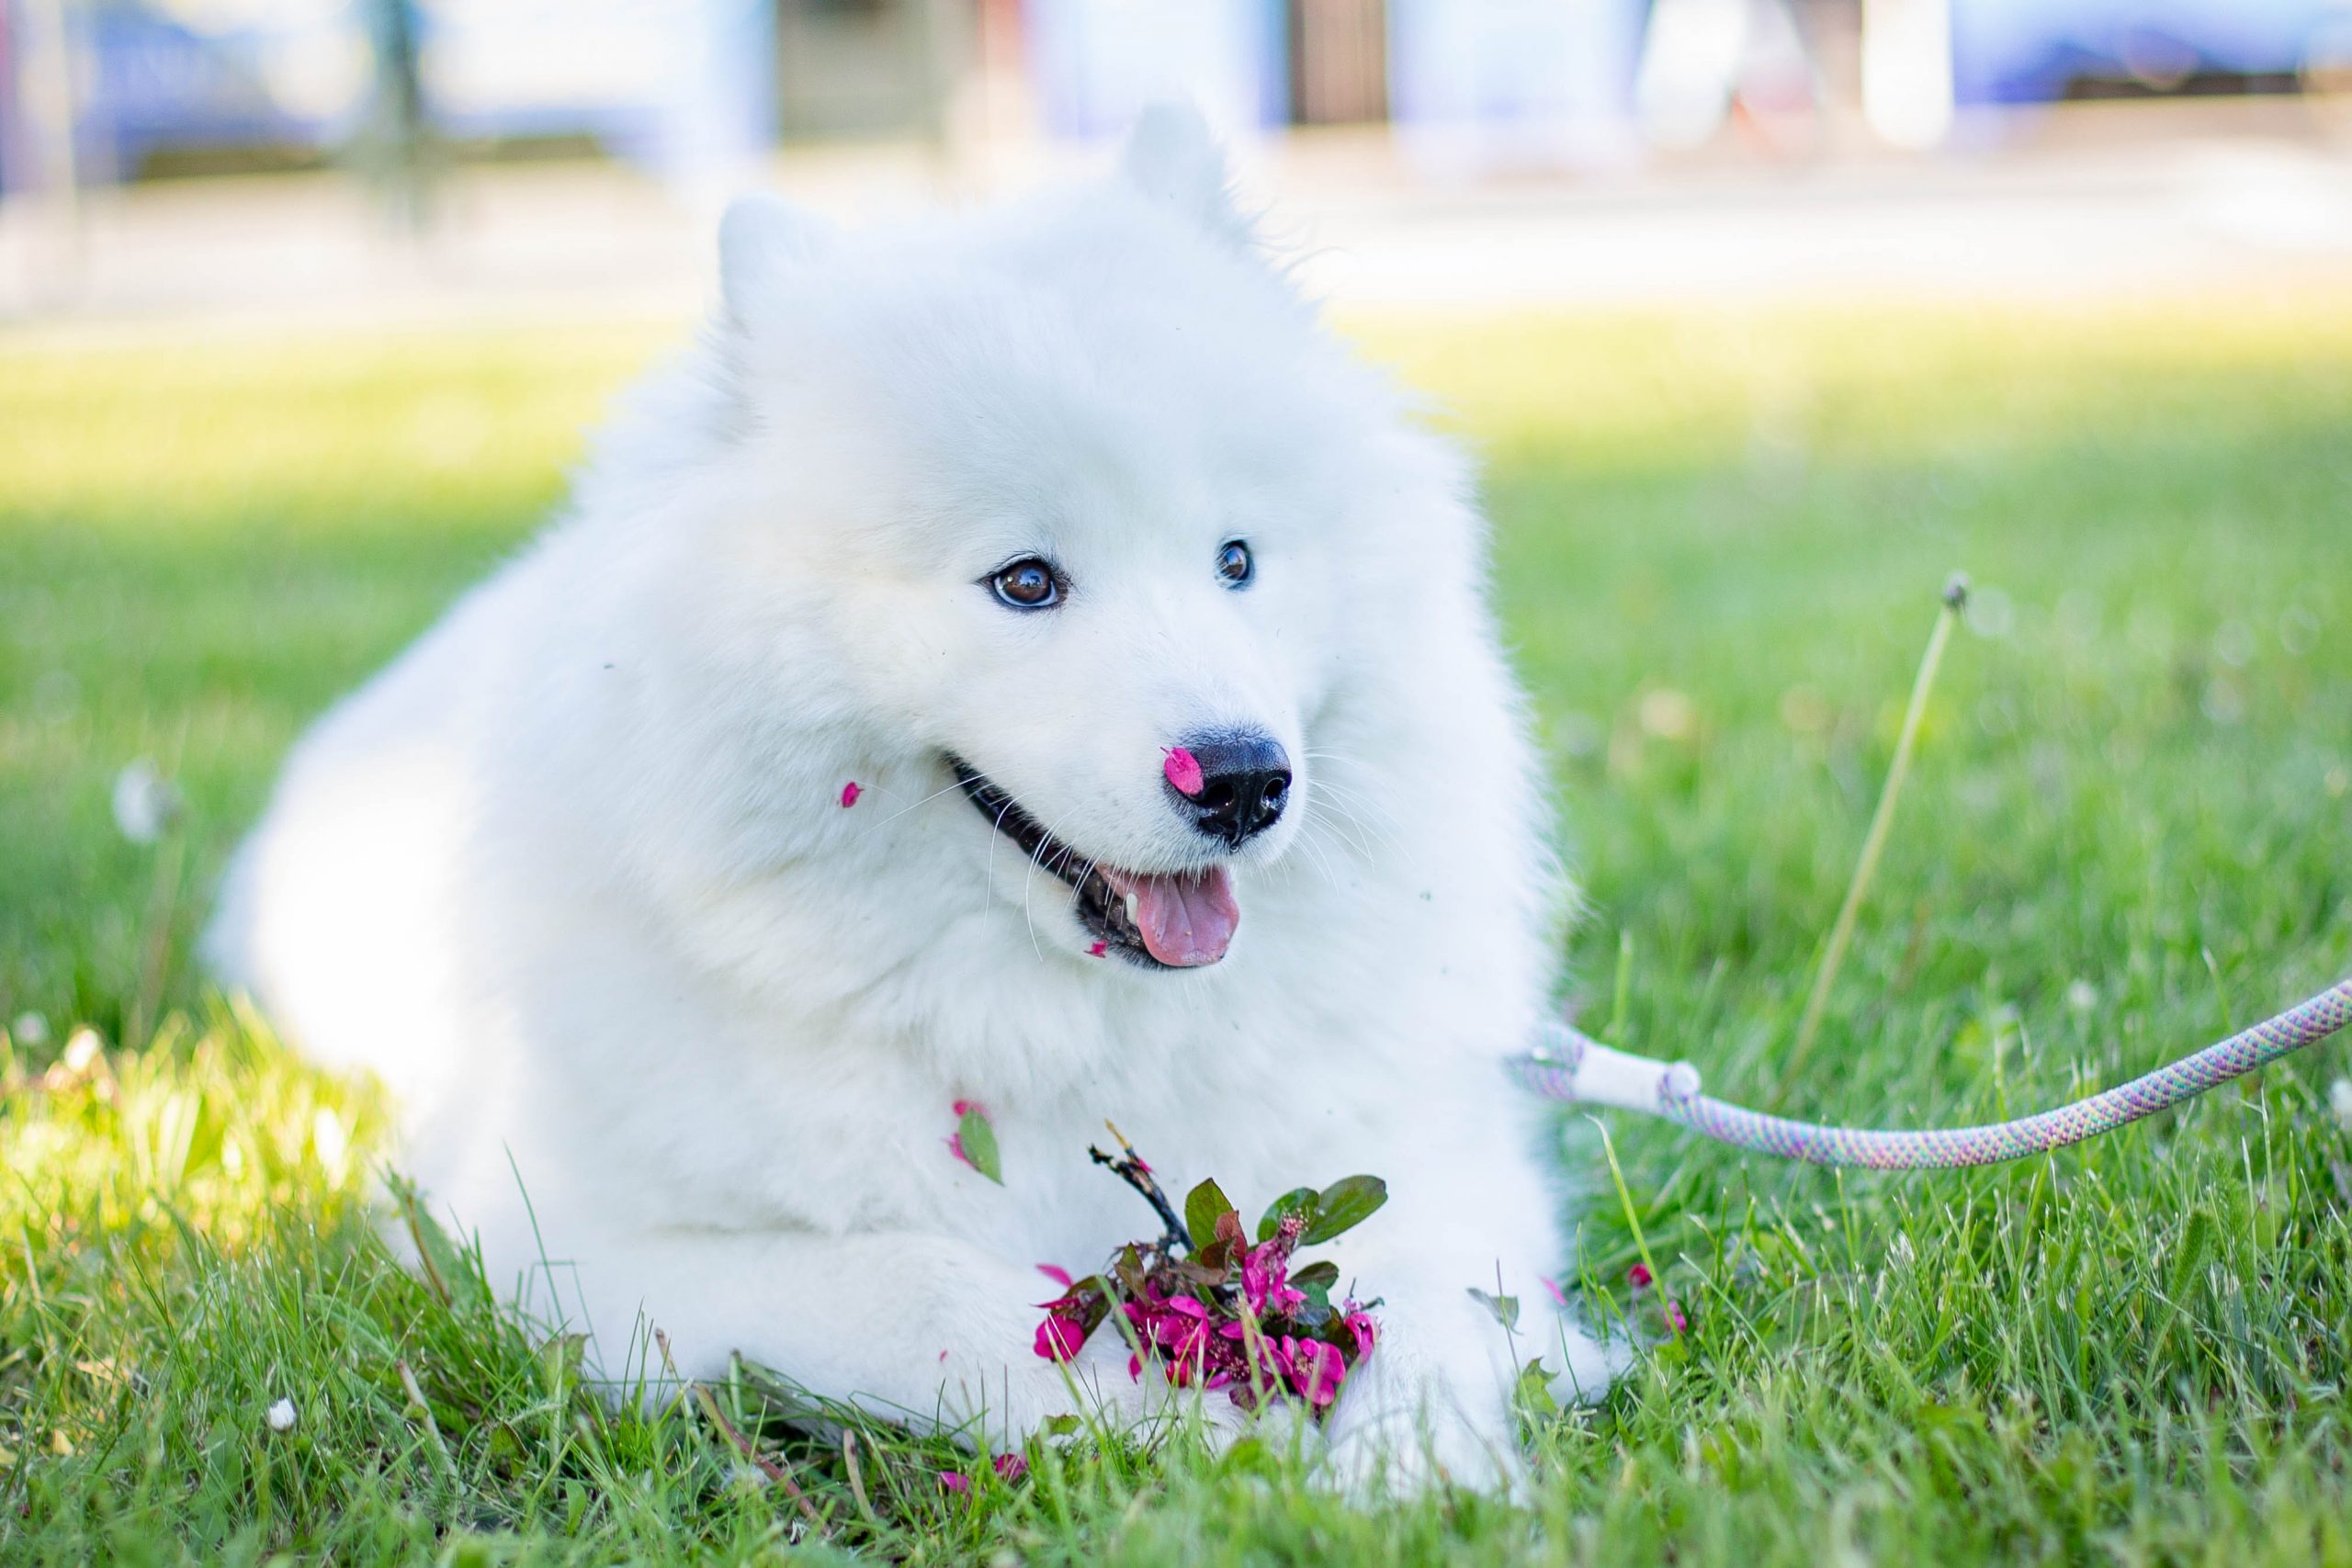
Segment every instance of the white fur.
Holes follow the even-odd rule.
[[[1325,333],[1226,204],[1222,162],[1193,118],[1153,116],[1115,179],[922,228],[835,234],[763,198],[726,220],[722,310],[706,342],[639,391],[602,441],[565,516],[303,740],[232,873],[209,945],[215,965],[316,1058],[379,1073],[405,1105],[404,1164],[534,1304],[588,1315],[607,1372],[621,1376],[642,1321],[662,1327],[686,1376],[712,1375],[737,1351],[830,1396],[1014,1436],[1074,1405],[1062,1372],[1032,1353],[1043,1261],[1083,1270],[1153,1225],[1138,1200],[1085,1156],[1114,1118],[1178,1191],[1212,1174],[1246,1204],[1362,1170],[1388,1179],[1389,1207],[1329,1249],[1387,1329],[1329,1428],[1342,1463],[1490,1481],[1510,1473],[1511,1363],[1538,1354],[1588,1395],[1606,1382],[1611,1356],[1540,1304],[1566,1234],[1533,1119],[1497,1064],[1531,1036],[1554,975],[1558,885],[1517,694],[1484,603],[1484,536],[1460,458]],[[1178,869],[1211,858],[1164,798],[1160,747],[1205,725],[1258,724],[1285,742],[1300,770],[1288,815],[1232,863],[1242,924],[1221,964],[1170,973],[1091,956],[1067,886],[1030,867],[952,785],[942,753],[964,755],[1083,852],[1136,869]],[[1074,587],[1057,610],[1008,611],[978,580],[1033,551],[1058,560]],[[1001,1188],[948,1155],[957,1098],[989,1107],[1004,1153]],[[1128,1416],[1147,1409],[1119,1349],[1086,1359],[1092,1394]],[[1530,1308],[1515,1347],[1467,1292],[1497,1273]],[[1257,581],[1237,593],[1215,575],[1218,547],[1238,536],[1256,551]]]

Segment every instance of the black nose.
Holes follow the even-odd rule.
[[[1228,731],[1192,739],[1186,748],[1199,765],[1202,785],[1194,795],[1175,791],[1197,829],[1238,850],[1247,840],[1272,826],[1281,817],[1289,795],[1292,774],[1288,755],[1282,744],[1260,731]]]

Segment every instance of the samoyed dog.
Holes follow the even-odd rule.
[[[1157,1224],[1086,1152],[1114,1120],[1177,1194],[1212,1174],[1246,1206],[1359,1171],[1385,1179],[1392,1201],[1328,1253],[1380,1312],[1383,1336],[1312,1440],[1336,1472],[1493,1484],[1511,1475],[1513,1377],[1541,1355],[1565,1396],[1600,1389],[1613,1354],[1551,1305],[1567,1234],[1538,1121],[1498,1064],[1531,1037],[1554,980],[1563,888],[1522,711],[1485,597],[1486,536],[1462,457],[1325,330],[1231,203],[1223,155],[1189,109],[1148,114],[1111,178],[935,223],[842,233],[770,197],[740,200],[720,228],[721,301],[701,343],[624,403],[551,528],[302,739],[229,878],[208,946],[214,967],[313,1058],[379,1074],[404,1108],[401,1165],[481,1246],[493,1274],[594,1334],[598,1366],[617,1378],[659,1327],[678,1376],[718,1375],[738,1352],[819,1394],[1002,1443],[1088,1400],[1112,1420],[1153,1419],[1168,1395],[1105,1331],[1067,1369],[1035,1354],[1045,1263],[1086,1271]],[[985,1105],[1001,1151],[1001,1184],[950,1149],[960,1100]],[[1472,1290],[1523,1303],[1514,1336]],[[1212,1396],[1214,1427],[1246,1419]]]

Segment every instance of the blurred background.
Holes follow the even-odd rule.
[[[686,313],[703,297],[710,221],[728,193],[767,183],[848,218],[1022,185],[1114,134],[1145,101],[1189,95],[1235,145],[1250,195],[1277,204],[1276,240],[1306,252],[1309,287],[1339,301],[1516,303],[1761,292],[2089,290],[2342,265],[2352,256],[2352,0],[0,0],[0,321]]]

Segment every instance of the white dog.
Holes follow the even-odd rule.
[[[215,966],[317,1059],[375,1071],[405,1106],[404,1166],[479,1241],[500,1277],[557,1279],[612,1372],[656,1325],[686,1376],[712,1375],[737,1351],[824,1395],[1014,1438],[1074,1404],[1065,1371],[1033,1353],[1045,1262],[1085,1271],[1156,1224],[1135,1195],[1086,1159],[1110,1117],[1181,1192],[1211,1174],[1246,1207],[1356,1171],[1385,1177],[1393,1200],[1329,1253],[1382,1313],[1384,1336],[1332,1413],[1334,1462],[1489,1483],[1511,1472],[1510,1382],[1539,1354],[1566,1393],[1600,1388],[1613,1358],[1549,1306],[1566,1236],[1536,1123],[1498,1063],[1530,1036],[1554,976],[1560,886],[1521,709],[1484,598],[1485,542],[1462,460],[1327,333],[1230,207],[1221,155],[1189,110],[1147,115],[1113,180],[930,226],[843,235],[768,197],[740,201],[721,228],[723,307],[702,344],[625,406],[557,525],[306,737],[232,871],[209,945]],[[1143,1417],[1157,1397],[1103,1331],[1076,1369],[1114,1416]],[[958,1100],[985,1105],[1001,1146],[1001,1186],[949,1150]],[[1514,1341],[1471,1289],[1527,1303]]]

